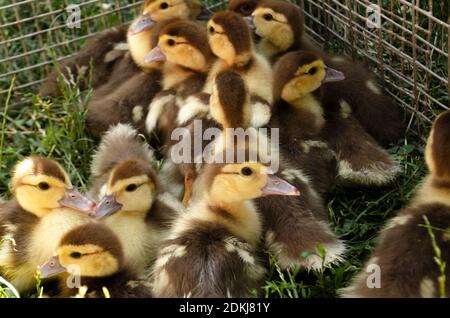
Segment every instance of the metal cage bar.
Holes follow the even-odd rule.
[[[449,107],[448,97],[450,89],[448,82],[449,64],[450,58],[449,54],[450,20],[448,16],[448,3],[435,0],[320,0],[299,0],[295,2],[304,10],[306,32],[320,45],[325,46],[328,50],[347,54],[356,59],[362,59],[377,75],[387,90],[410,115],[410,121],[416,123],[411,127],[420,134],[420,126],[427,123],[440,111]],[[14,92],[14,102],[26,101],[25,93],[35,90],[55,61],[59,61],[76,53],[88,39],[101,30],[117,24],[131,22],[142,1],[111,0],[107,1],[93,0],[75,1],[59,0],[55,1],[19,0],[10,0],[9,4],[0,5],[0,105],[3,106],[12,77],[16,77]],[[69,13],[65,10],[69,4],[78,4],[81,15],[81,28],[68,28],[66,23]],[[380,26],[374,28],[368,27],[369,5],[377,5],[379,9]],[[223,8],[226,1],[205,0],[206,5],[212,9]]]

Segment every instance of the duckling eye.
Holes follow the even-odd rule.
[[[136,184],[129,184],[126,188],[125,190],[128,192],[132,192],[136,190],[137,187]]]
[[[317,68],[315,67],[311,68],[308,72],[308,74],[313,75],[317,72]]]
[[[70,255],[71,258],[77,259],[81,258],[81,253],[77,252],[72,252]]]
[[[172,46],[176,45],[175,44],[175,40],[171,39],[167,40],[167,45]]]
[[[269,21],[273,20],[273,16],[270,14],[266,14],[262,17],[267,21]]]
[[[160,8],[164,10],[168,8],[169,6],[167,2],[164,2],[160,4]]]
[[[49,189],[50,187],[50,185],[46,182],[40,182],[38,185],[39,189],[44,190],[44,191]]]
[[[211,26],[209,27],[209,31],[212,35],[215,31],[215,28]]]
[[[251,168],[247,167],[243,167],[241,170],[241,174],[245,176],[249,176],[253,174],[253,170]]]

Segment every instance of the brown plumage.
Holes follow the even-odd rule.
[[[380,185],[389,182],[395,178],[399,170],[398,165],[395,161],[364,129],[356,119],[352,116],[350,106],[342,102],[331,101],[325,97],[327,89],[326,85],[340,83],[336,82],[329,83],[325,81],[328,77],[326,73],[323,80],[318,78],[314,80],[316,74],[308,75],[297,74],[300,70],[304,72],[312,69],[317,72],[327,67],[319,54],[311,51],[294,51],[284,55],[274,66],[274,99],[276,104],[273,122],[278,121],[278,125],[285,124],[285,128],[281,135],[285,137],[285,141],[290,144],[289,148],[293,155],[299,152],[301,162],[301,150],[305,145],[298,147],[296,139],[303,143],[310,143],[311,139],[325,143],[334,153],[338,161],[337,171],[340,181],[351,184]],[[301,88],[290,88],[296,80],[305,82],[300,86],[311,85],[316,89],[309,93],[310,101],[303,92],[299,93]],[[329,108],[336,108],[336,111],[329,112]],[[309,69],[301,70],[309,65]],[[292,98],[291,102],[285,98]],[[288,95],[283,97],[283,93]]]
[[[265,272],[257,258],[256,251],[259,244],[261,229],[260,217],[251,200],[264,194],[269,180],[267,168],[259,163],[244,162],[239,163],[208,165],[202,173],[198,186],[203,189],[203,196],[190,206],[188,211],[176,222],[155,263],[153,274],[153,293],[158,297],[249,297],[249,289],[257,286]],[[284,181],[276,179],[290,189],[294,189]]]
[[[230,0],[228,4],[228,10],[238,13],[243,16],[250,16],[261,0]]]
[[[43,265],[41,269],[44,275],[50,275],[57,270],[70,270],[70,266],[76,266],[79,270],[79,280],[80,286],[70,286],[65,280],[69,281],[68,273],[58,276],[59,280],[58,287],[53,290],[45,290],[45,292],[55,297],[73,297],[79,292],[78,287],[85,286],[87,289],[84,296],[88,298],[105,298],[104,289],[105,287],[112,298],[147,298],[151,297],[150,287],[146,285],[145,281],[140,281],[134,272],[128,268],[125,262],[122,245],[114,233],[107,227],[99,223],[90,223],[92,224],[83,225],[73,229],[65,234],[59,243],[56,253],[57,257]]]
[[[371,256],[360,272],[354,279],[350,286],[342,290],[342,296],[348,297],[439,297],[450,294],[450,284],[447,280],[444,286],[440,285],[440,276],[445,275],[447,278],[450,274],[450,267],[446,267],[442,274],[436,262],[437,253],[434,247],[431,235],[440,251],[440,257],[442,261],[448,264],[450,260],[450,243],[449,239],[450,219],[450,168],[444,156],[449,155],[450,133],[450,111],[446,111],[435,120],[428,140],[426,152],[426,159],[430,174],[426,177],[409,206],[398,213],[381,232],[378,242]],[[430,226],[426,225],[426,218]]]
[[[404,131],[404,124],[401,110],[398,106],[383,90],[378,84],[375,76],[362,65],[342,57],[333,56],[318,51],[327,65],[345,73],[345,80],[338,82],[323,84],[323,101],[328,105],[327,112],[339,112],[339,105],[343,103],[349,105],[351,114],[357,119],[365,130],[376,140],[383,145],[395,142],[401,137]],[[291,3],[277,0],[260,1],[253,15],[257,34],[263,38],[257,47],[275,62],[286,53],[298,50],[316,50],[305,41],[302,13],[299,7]],[[265,16],[270,15],[270,20]]]
[[[90,73],[92,74],[91,83],[92,88],[96,88],[104,84],[109,78],[111,73],[121,58],[127,51],[118,47],[119,44],[126,42],[126,34],[127,26],[123,25],[102,31],[94,37],[74,56],[62,62],[58,69],[52,71],[46,78],[40,88],[40,96],[61,96],[60,85],[64,85],[60,80],[60,73],[67,78],[71,73],[74,78],[83,77],[84,79],[80,81],[80,88],[83,89],[87,88]],[[93,67],[91,70],[91,64]]]
[[[247,25],[246,21],[238,14],[231,11],[217,13],[209,20],[207,25],[208,31],[208,40],[212,51],[218,58],[211,68],[203,91],[207,93],[211,94],[215,77],[224,70],[230,69],[236,72],[244,79],[251,98],[257,98],[269,107],[272,103],[271,80],[272,75],[270,65],[266,59],[255,51],[253,45],[251,32]]]

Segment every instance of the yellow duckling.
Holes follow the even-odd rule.
[[[57,297],[76,297],[80,290],[84,289],[83,296],[89,298],[147,298],[151,297],[150,287],[144,282],[139,280],[133,271],[126,267],[121,243],[113,232],[107,226],[97,223],[90,223],[75,228],[67,232],[61,239],[56,250],[56,255],[40,266],[41,277],[45,278],[59,274],[59,283],[58,290],[52,292]]]
[[[249,295],[249,288],[255,287],[263,277],[265,271],[256,257],[256,251],[261,235],[261,218],[252,200],[263,195],[275,194],[282,195],[299,195],[298,190],[283,180],[276,177],[262,164],[254,162],[244,162],[232,164],[218,164],[208,165],[204,172],[202,187],[204,191],[203,198],[192,204],[187,212],[175,222],[168,240],[164,243],[154,267],[153,276],[153,292],[156,297],[245,297]]]
[[[24,292],[34,287],[36,283],[34,277],[38,266],[52,256],[58,242],[64,233],[75,226],[92,221],[95,206],[95,202],[86,198],[73,188],[69,177],[61,165],[50,159],[39,157],[28,157],[16,165],[12,179],[12,191],[14,195],[13,199],[1,206],[0,213],[0,236],[3,243],[0,248],[0,262],[1,274],[13,284],[20,292]]]
[[[93,159],[92,170],[92,184],[90,192],[94,197],[101,199],[96,210],[96,217],[109,226],[118,237],[124,247],[125,259],[129,267],[138,274],[142,274],[155,257],[157,249],[160,243],[166,236],[172,221],[183,211],[181,203],[160,188],[156,175],[150,163],[152,155],[146,143],[138,139],[137,131],[127,125],[119,124],[108,131],[103,138],[98,150]]]

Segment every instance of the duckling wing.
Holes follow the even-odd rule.
[[[393,157],[385,150],[370,136],[353,116],[349,114],[341,115],[335,114],[328,119],[325,127],[323,133],[324,138],[330,146],[335,151],[338,161],[338,177],[341,182],[353,184],[372,185],[382,185],[394,180],[401,168]]]
[[[112,65],[116,59],[105,61],[105,57],[109,52],[113,51],[115,46],[121,42],[126,42],[127,26],[125,25],[119,27],[115,27],[102,31],[90,40],[74,57],[70,58],[64,62],[55,70],[50,73],[46,78],[40,88],[40,96],[61,96],[59,80],[60,74],[69,78],[70,74],[75,78],[81,76],[87,78],[81,82],[81,88],[85,89],[88,83],[87,79],[90,72],[91,62],[93,67],[92,74],[92,79],[91,83],[94,88],[104,83],[110,74]]]
[[[249,297],[249,288],[255,288],[259,280],[263,277],[265,270],[255,258],[253,249],[246,243],[233,236],[222,226],[208,222],[197,220],[191,228],[182,232],[176,237],[169,239],[164,245],[155,263],[153,274],[153,292],[156,297]]]

